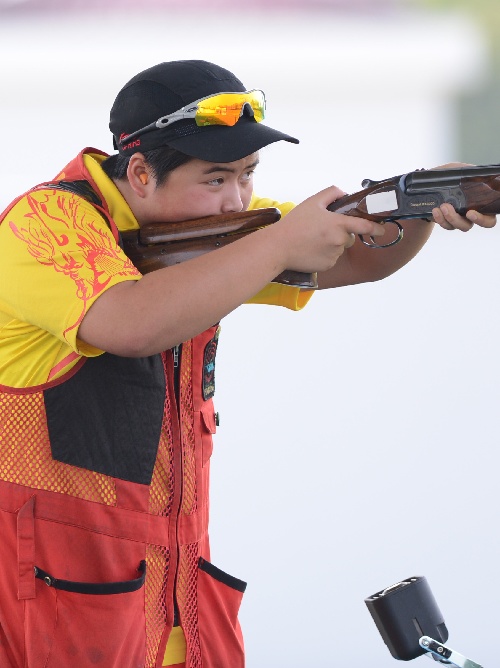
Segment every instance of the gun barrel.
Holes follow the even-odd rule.
[[[437,187],[459,187],[463,178],[475,178],[496,177],[500,176],[500,164],[496,165],[474,166],[460,168],[456,168],[432,170],[423,170],[411,172],[407,174],[404,180],[404,188],[407,193],[414,193],[422,190],[433,189]]]

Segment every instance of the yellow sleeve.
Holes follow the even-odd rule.
[[[78,327],[90,307],[103,291],[116,284],[126,280],[137,280],[142,276],[116,243],[106,222],[93,206],[84,200],[70,193],[54,190],[41,190],[28,193],[11,209],[0,226],[0,383],[17,386],[40,384],[57,377],[73,366],[80,356],[98,356],[102,351],[84,345],[77,338]]]
[[[271,283],[246,303],[253,304],[279,305],[292,310],[300,310],[305,307],[314,293],[314,290],[306,289],[274,283]],[[250,204],[249,209],[265,208],[274,207],[279,209],[283,217],[293,209],[295,204],[291,202],[280,203],[266,198],[260,198],[253,194]]]

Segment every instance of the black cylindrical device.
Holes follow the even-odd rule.
[[[411,660],[425,653],[424,649],[419,645],[419,639],[423,636],[428,636],[444,644],[448,638],[448,630],[425,576],[415,576],[394,584],[365,599],[366,604],[383,639],[393,657],[400,660]]]

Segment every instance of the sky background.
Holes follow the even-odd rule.
[[[302,313],[260,306],[243,306],[223,321],[216,373],[216,407],[222,417],[212,460],[212,562],[249,583],[240,612],[250,668],[353,667],[390,668],[394,663],[365,607],[364,598],[405,577],[426,575],[450,631],[449,645],[486,667],[495,665],[499,583],[496,573],[500,549],[497,526],[498,398],[500,320],[496,304],[500,283],[500,228],[460,234],[437,229],[414,262],[383,282],[318,293]],[[53,177],[84,145],[113,151],[107,124],[110,105],[121,86],[138,71],[164,60],[201,57],[232,69],[249,88],[264,88],[269,104],[267,123],[302,139],[299,146],[280,144],[263,149],[255,187],[257,194],[295,202],[333,183],[353,193],[365,178],[378,179],[466,158],[461,149],[458,98],[488,88],[492,75],[491,46],[478,17],[452,7],[434,14],[404,2],[284,2],[210,3],[142,0],[140,12],[132,2],[70,3],[0,0],[0,77],[3,161],[0,207],[29,186]],[[494,136],[483,162],[500,163]],[[468,121],[482,127],[481,109]]]

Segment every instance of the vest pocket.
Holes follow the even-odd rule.
[[[238,619],[238,613],[246,586],[246,583],[226,573],[204,559],[200,557],[198,564],[198,607],[200,623],[199,634],[204,668],[216,668],[220,666],[231,666],[231,668],[244,668],[244,654],[243,639]]]
[[[22,611],[24,626],[25,665],[31,668],[64,668],[68,667],[91,668],[96,665],[108,668],[144,668],[146,653],[145,606],[146,549],[144,543],[122,537],[118,530],[122,519],[119,509],[104,507],[69,497],[49,497],[49,503],[42,493],[35,500],[34,523],[31,522],[31,500],[22,507],[22,516],[17,518],[18,534],[25,537],[34,536],[33,549],[25,551],[24,558],[19,560],[19,588],[24,597]],[[34,586],[32,593],[24,566],[28,561],[28,557],[32,558],[31,575]],[[109,526],[113,527],[118,535],[109,535]],[[44,514],[54,518],[47,519]]]
[[[214,407],[212,400],[208,400],[201,408],[200,412],[201,416],[201,434],[202,456],[202,465],[205,466],[211,457],[213,449],[213,442],[212,435],[216,433],[216,419]]]
[[[39,569],[35,568],[36,586],[36,598],[26,601],[25,618],[27,665],[35,667],[56,668],[73,665],[82,668],[100,665],[110,668],[121,668],[126,665],[132,668],[143,668],[145,660],[144,608],[144,590],[145,562],[141,562],[139,569],[130,568],[131,579],[127,581],[93,583],[69,581],[56,578]]]

